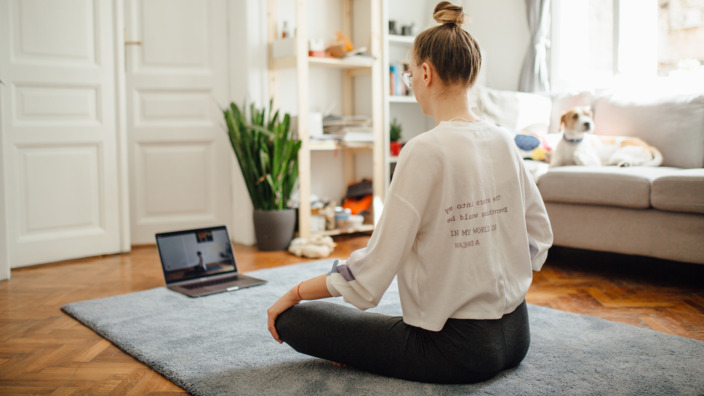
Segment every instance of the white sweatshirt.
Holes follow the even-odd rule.
[[[395,276],[397,276],[404,323],[433,331],[440,331],[448,318],[469,319],[497,319],[514,310],[524,299],[532,280],[532,270],[539,271],[546,259],[553,237],[546,210],[536,185],[524,166],[511,136],[505,131],[486,122],[469,123],[441,122],[437,127],[412,139],[404,146],[386,197],[384,210],[366,248],[353,252],[348,260],[337,260],[327,278],[327,286],[332,296],[343,296],[346,301],[361,309],[375,307]]]

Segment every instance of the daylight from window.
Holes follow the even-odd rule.
[[[704,0],[658,0],[658,71],[661,76],[665,76],[673,74],[704,74]]]
[[[553,0],[553,18],[551,75],[552,85],[556,90],[597,89],[609,88],[620,82],[659,77],[674,81],[680,81],[690,86],[700,84],[704,88],[704,0]]]

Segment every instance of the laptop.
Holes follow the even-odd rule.
[[[248,287],[264,284],[266,281],[238,273],[233,250],[227,230],[225,226],[212,227],[171,232],[159,233],[155,236],[167,288],[192,297],[198,297],[218,293],[232,291]]]

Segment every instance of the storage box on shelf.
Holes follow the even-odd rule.
[[[367,46],[371,58],[351,57],[347,58],[311,57],[308,53],[308,41],[309,13],[322,12],[318,7],[310,7],[310,0],[295,0],[295,29],[293,54],[275,58],[269,52],[269,83],[270,95],[276,102],[279,94],[277,72],[286,69],[295,69],[296,89],[297,129],[302,145],[299,155],[299,184],[300,196],[299,219],[299,235],[305,238],[311,237],[311,183],[312,152],[339,150],[343,153],[343,174],[339,176],[348,184],[357,180],[355,173],[355,155],[361,152],[372,154],[374,211],[376,217],[381,213],[385,189],[384,176],[383,102],[382,93],[381,0],[340,0],[341,14],[339,30],[354,41],[356,36],[369,37],[368,42],[356,43],[360,46]],[[340,70],[342,98],[334,98],[331,102],[342,103],[342,116],[350,116],[356,113],[359,100],[356,96],[357,77],[366,76],[369,81],[370,97],[364,100],[371,110],[369,115],[373,139],[369,142],[322,140],[311,139],[310,132],[311,92],[310,87],[311,75],[323,69]],[[271,49],[278,38],[277,27],[279,22],[277,11],[279,0],[268,0],[268,13],[269,42]],[[338,235],[342,233],[373,230],[373,224],[366,224],[361,227],[316,232],[315,235]],[[316,15],[315,20],[328,22],[336,19],[335,15]],[[325,95],[325,92],[315,92],[314,95]]]

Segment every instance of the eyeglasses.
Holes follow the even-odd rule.
[[[420,66],[421,65],[417,65],[417,66],[411,68],[407,71],[402,74],[402,78],[405,85],[410,89],[412,88],[412,75],[410,72],[410,70],[412,70]]]

